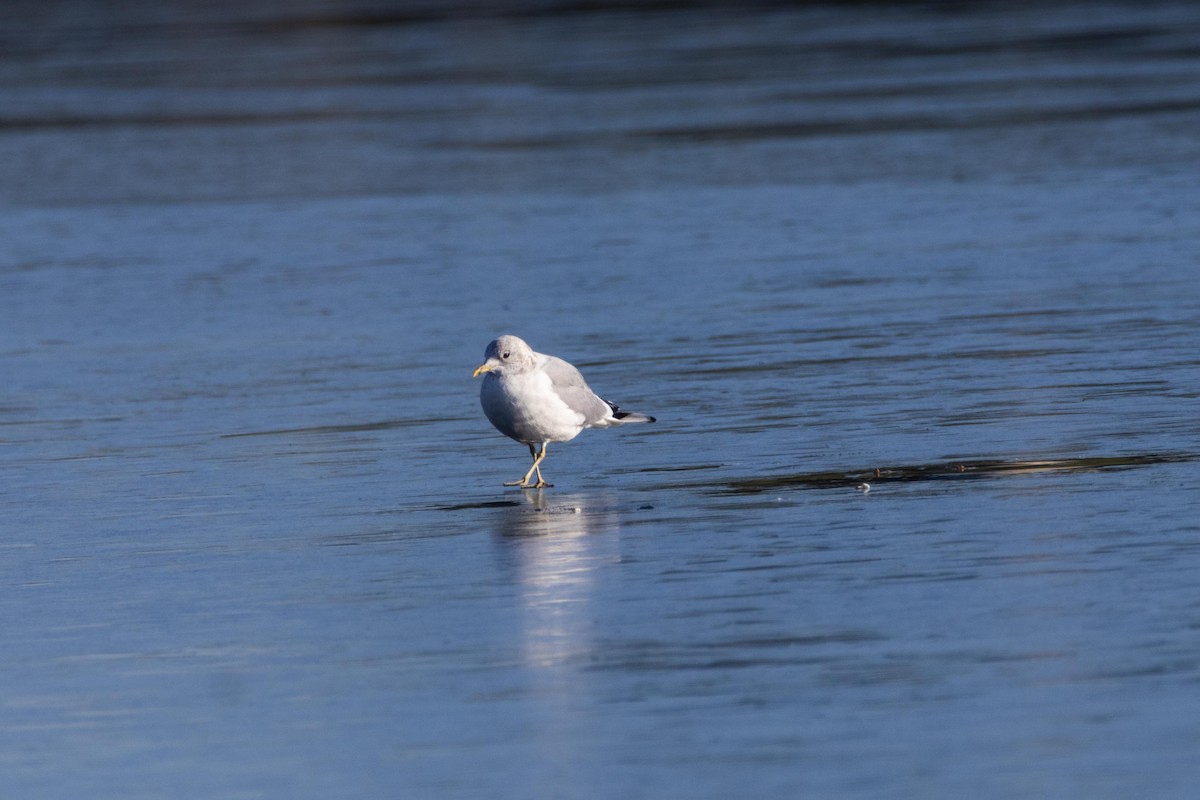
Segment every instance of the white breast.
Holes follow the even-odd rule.
[[[568,407],[554,390],[548,375],[539,369],[521,374],[504,376],[490,374],[486,376],[481,391],[481,404],[486,415],[496,428],[509,437],[525,443],[537,443],[549,441],[566,441],[575,437],[583,428],[584,416]]]

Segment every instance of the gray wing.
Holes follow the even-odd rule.
[[[542,367],[551,380],[554,392],[571,408],[584,416],[586,426],[590,426],[611,419],[613,411],[610,405],[592,391],[577,368],[565,361],[556,357],[545,355]]]

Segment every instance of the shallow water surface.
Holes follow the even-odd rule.
[[[1191,797],[1198,770],[1200,490],[1200,193],[1196,188],[1200,16],[1188,3],[1074,4],[1051,10],[981,5],[610,11],[537,3],[496,12],[428,6],[125,3],[6,6],[0,32],[0,564],[4,698],[0,702],[0,794],[15,797],[997,797]],[[600,394],[659,421],[551,445],[542,492],[502,488],[528,468],[528,451],[490,429],[470,377],[489,339],[506,331],[577,364]]]

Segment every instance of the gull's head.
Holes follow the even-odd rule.
[[[485,362],[475,369],[473,378],[489,372],[496,372],[501,375],[507,372],[522,372],[532,367],[536,362],[536,358],[531,348],[519,337],[512,335],[503,335],[489,343],[485,352]]]

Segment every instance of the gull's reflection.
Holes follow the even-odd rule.
[[[619,520],[609,504],[593,495],[524,492],[525,505],[505,511],[495,532],[514,571],[522,633],[522,650],[527,666],[556,667],[587,656],[593,647],[594,599],[603,566],[617,562]]]

